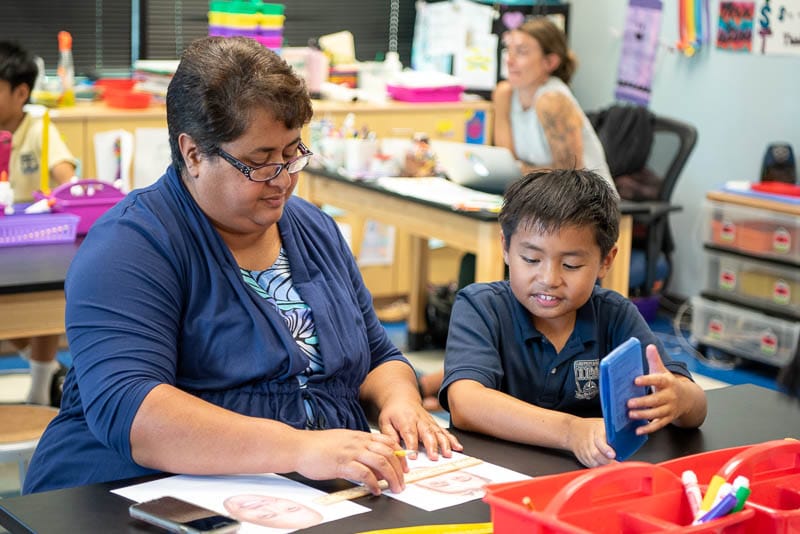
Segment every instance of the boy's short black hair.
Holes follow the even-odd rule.
[[[30,90],[33,90],[38,73],[38,68],[32,56],[23,48],[15,42],[5,41],[0,41],[0,80],[7,81],[10,85],[12,90],[22,84],[27,84]]]
[[[618,196],[609,183],[599,175],[586,169],[541,171],[530,173],[511,185],[505,192],[503,206],[499,216],[500,225],[508,248],[512,236],[521,225],[549,235],[567,226],[592,226],[603,258],[612,250],[619,236],[620,213]]]

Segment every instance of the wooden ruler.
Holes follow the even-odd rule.
[[[444,464],[416,469],[405,475],[404,479],[406,483],[410,483],[447,473],[478,465],[482,463],[481,459],[470,457],[464,457]],[[357,486],[331,493],[314,499],[313,503],[327,505],[363,497],[371,494],[370,490],[365,486]],[[379,484],[382,491],[388,489],[388,483],[382,479]]]

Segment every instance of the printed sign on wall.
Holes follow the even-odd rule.
[[[755,2],[730,2],[720,1],[717,38],[717,47],[726,50],[750,52],[752,49]]]

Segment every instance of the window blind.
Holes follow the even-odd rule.
[[[283,30],[284,46],[305,46],[310,38],[345,30],[351,31],[354,35],[357,59],[364,61],[374,60],[376,56],[389,50],[389,31],[391,20],[391,0],[340,0],[336,2],[325,0],[285,0],[284,4],[286,17]],[[140,0],[142,4],[142,48],[140,57],[150,59],[166,59],[179,57],[182,51],[193,39],[207,35],[207,15],[210,2],[202,0]],[[404,64],[409,65],[415,13],[413,0],[397,0],[397,28],[398,40],[397,49]]]
[[[93,74],[100,72],[126,70],[130,68],[131,58],[131,0],[78,0],[64,1],[42,0],[0,0],[0,39],[17,41],[30,52],[43,58],[47,72],[55,72],[58,59],[57,33],[62,30],[69,31],[73,38],[73,57],[76,73],[80,75]]]
[[[207,0],[76,0],[57,2],[50,0],[0,0],[0,39],[16,40],[33,53],[44,58],[47,71],[54,72],[58,59],[57,32],[65,29],[73,35],[73,56],[77,74],[100,74],[104,72],[129,70],[132,56],[145,59],[177,59],[190,41],[208,34],[207,17],[209,5]],[[357,59],[363,61],[372,60],[390,50],[390,26],[396,26],[397,38],[396,47],[404,64],[409,66],[415,13],[413,0],[397,0],[393,13],[391,0],[340,0],[334,3],[326,0],[286,0],[285,4],[284,46],[305,46],[310,38],[345,30],[353,32]],[[140,49],[132,52],[132,20],[138,19]],[[132,13],[133,6],[139,5],[139,12]]]

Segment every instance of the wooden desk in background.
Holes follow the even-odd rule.
[[[354,113],[357,127],[366,127],[380,137],[411,137],[414,133],[423,132],[433,139],[463,141],[466,137],[468,121],[472,136],[480,135],[487,136],[492,124],[492,103],[487,101],[432,103],[408,103],[400,102],[372,103],[362,102],[348,103],[314,100],[313,104],[315,121],[326,117],[339,127],[348,113]],[[166,128],[166,106],[157,103],[145,109],[128,110],[112,108],[101,102],[91,103],[80,103],[73,107],[52,110],[52,121],[58,128],[73,155],[82,161],[83,177],[91,178],[96,176],[94,145],[94,134],[108,130],[123,129],[133,133],[138,128]],[[303,132],[303,137],[308,143],[309,135],[306,127]]]
[[[487,139],[492,126],[492,102],[483,101],[432,103],[408,103],[400,102],[372,103],[362,102],[348,103],[314,100],[314,120],[328,118],[339,128],[348,113],[354,113],[356,127],[365,127],[374,132],[379,138],[392,137],[410,138],[414,133],[423,132],[433,139],[461,141],[466,140],[468,127],[472,137],[481,136]],[[96,177],[94,134],[119,128],[134,133],[137,128],[167,128],[165,105],[153,105],[146,109],[132,110],[110,108],[102,102],[52,110],[52,118],[73,154],[82,161],[83,177]],[[366,284],[375,297],[398,298],[408,294],[410,282],[407,273],[401,272],[393,265],[375,265],[361,268]],[[398,246],[394,257],[401,262],[407,256],[408,237],[403,228],[398,228],[396,235]],[[451,270],[455,279],[458,259],[454,250],[443,250],[446,265],[441,269],[446,275]],[[362,229],[366,221],[363,217],[351,216],[348,220],[354,228]],[[302,134],[307,143],[311,141],[306,127]]]
[[[74,243],[0,247],[0,333],[0,339],[58,334],[65,333],[65,308],[64,285],[67,270],[78,248],[78,242]]]
[[[409,297],[410,312],[408,320],[409,350],[414,350],[422,346],[424,336],[427,330],[425,315],[428,278],[428,239],[438,239],[453,247],[476,255],[476,281],[484,282],[504,279],[504,265],[500,240],[500,229],[496,213],[456,211],[447,206],[403,196],[367,182],[355,182],[335,174],[320,170],[307,169],[298,182],[297,194],[316,204],[328,204],[398,228],[408,235],[410,249],[407,258],[395,258],[395,269],[406,270],[410,278]],[[632,233],[632,214],[647,212],[652,205],[622,202],[623,213],[618,244],[619,251],[612,268],[603,282],[604,286],[627,296]]]

